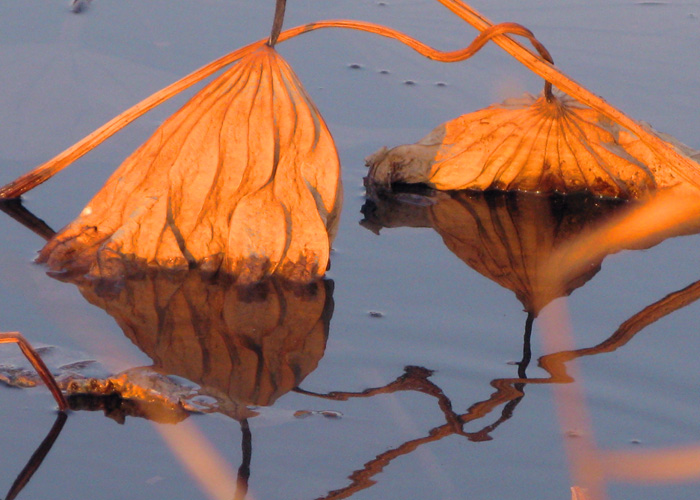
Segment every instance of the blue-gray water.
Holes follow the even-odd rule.
[[[305,35],[279,46],[317,104],[335,138],[343,167],[345,203],[329,276],[334,282],[334,309],[324,356],[300,386],[310,392],[358,391],[391,383],[410,365],[435,370],[431,378],[460,414],[494,393],[491,380],[516,376],[517,368],[507,362],[520,359],[526,314],[513,293],[474,271],[449,251],[433,228],[384,228],[378,236],[362,226],[364,157],[380,147],[416,141],[440,123],[515,94],[540,92],[540,81],[494,45],[467,62],[445,65],[429,61],[394,42],[359,33],[326,30]],[[273,11],[272,1],[94,1],[83,15],[71,15],[66,2],[35,0],[0,4],[0,184],[4,184],[67,147],[133,103],[222,54],[267,35]],[[698,118],[700,107],[700,2],[665,2],[541,0],[522,3],[483,0],[473,5],[494,21],[516,21],[535,31],[562,70],[636,119],[645,121],[699,149]],[[289,392],[250,421],[252,444],[250,490],[254,499],[315,499],[350,484],[349,475],[383,452],[424,436],[446,422],[433,397],[410,391],[339,402]],[[393,460],[355,498],[566,499],[571,485],[563,445],[567,429],[559,428],[549,385],[530,385],[510,416],[482,442],[452,435],[420,446]],[[581,360],[582,378],[599,446],[621,450],[694,444],[700,432],[697,403],[700,305],[692,304],[646,328],[621,350]],[[205,498],[148,421],[130,417],[122,427],[99,413],[73,412],[51,453],[19,498],[168,499]],[[43,241],[4,215],[0,219],[0,329],[20,331],[36,345],[53,345],[80,358],[95,359],[115,370],[151,363],[104,311],[87,303],[75,286],[53,280],[31,261]],[[698,236],[671,239],[649,250],[618,254],[605,260],[601,272],[569,298],[577,347],[589,347],[608,337],[625,319],[668,294],[700,279]],[[56,230],[73,219],[114,168],[184,99],[179,99],[149,114],[26,197],[26,205]],[[439,48],[450,49],[464,46],[476,33],[434,1],[353,1],[289,0],[286,27],[326,18],[356,18],[393,26]],[[21,390],[1,387],[0,400],[0,491],[8,488],[54,421],[53,402],[45,389]],[[242,461],[238,423],[219,414],[192,418],[235,470]],[[615,499],[698,498],[699,483],[648,486],[613,484],[609,495]],[[465,428],[475,432],[502,417],[502,405]],[[293,417],[296,410],[334,410],[343,418]],[[534,358],[542,354],[536,323],[533,339]],[[16,346],[3,346],[0,355],[16,359]],[[544,376],[533,361],[528,376]]]

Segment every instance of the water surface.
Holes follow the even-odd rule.
[[[493,395],[492,380],[517,377],[527,314],[513,292],[471,268],[446,246],[435,226],[381,228],[378,235],[362,224],[364,157],[381,147],[416,141],[440,123],[515,94],[540,92],[541,82],[497,47],[489,47],[470,61],[447,66],[428,61],[394,42],[359,33],[323,30],[279,46],[317,104],[335,138],[342,163],[346,201],[332,259],[332,315],[316,367],[299,383],[302,390],[319,394],[383,387],[417,367],[433,372],[422,389],[335,400],[291,390],[248,420],[252,439],[249,488],[253,499],[321,498],[355,484],[354,498],[569,498],[571,484],[563,443],[578,431],[559,427],[550,385],[525,385],[523,398],[492,407],[464,426],[464,437],[444,430],[448,420],[438,403],[448,398],[456,415]],[[62,150],[136,101],[226,52],[267,35],[274,6],[250,1],[96,1],[78,17],[56,2],[36,0],[30,3],[7,2],[0,6],[0,183],[5,183]],[[626,112],[698,149],[700,6],[697,2],[570,1],[539,0],[516,6],[502,0],[473,4],[492,20],[521,22],[548,46],[561,69]],[[700,431],[697,415],[698,304],[692,304],[653,324],[615,352],[581,359],[581,377],[599,446],[624,450],[694,444]],[[150,422],[128,416],[122,426],[100,412],[74,411],[46,460],[19,498],[205,498]],[[56,346],[63,362],[94,359],[112,373],[157,362],[132,342],[106,311],[87,302],[76,286],[54,280],[31,261],[43,241],[4,215],[0,219],[0,286],[2,330],[19,330],[37,346]],[[607,258],[598,273],[568,299],[576,347],[590,347],[608,338],[622,322],[653,302],[700,279],[698,236],[683,236],[643,251],[625,252]],[[26,196],[26,205],[56,230],[73,219],[114,168],[185,98],[179,98],[141,119],[61,174]],[[463,46],[476,34],[434,1],[342,1],[290,0],[286,27],[326,18],[353,18],[387,24],[445,50]],[[0,387],[1,488],[7,490],[55,420],[54,404],[47,390]],[[216,413],[189,417],[219,452],[233,473],[246,461],[240,424],[230,416]],[[613,484],[610,498],[698,498],[698,483],[647,486]],[[544,354],[535,320],[529,377],[546,376],[533,360]],[[21,363],[15,346],[2,346],[0,363]],[[367,469],[354,484],[350,474]]]

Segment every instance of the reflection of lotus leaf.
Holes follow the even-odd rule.
[[[74,222],[61,231],[42,251],[40,258],[53,269],[89,270],[94,276],[111,277],[122,275],[134,261],[157,267],[183,269],[194,266],[236,275],[241,283],[250,283],[276,273],[294,281],[311,281],[325,273],[340,206],[339,160],[328,129],[289,65],[272,49],[266,46],[248,55],[207,86],[158,129],[151,138],[122,164]]]
[[[550,280],[543,280],[539,272],[554,250],[564,242],[603,221],[621,205],[619,201],[583,196],[547,196],[525,193],[483,193],[472,191],[462,191],[448,194],[437,192],[435,196],[423,198],[421,203],[415,203],[415,195],[384,193],[364,207],[366,219],[363,223],[376,230],[380,227],[413,226],[433,227],[441,236],[447,247],[462,260],[481,274],[514,292],[527,311],[536,314],[547,304],[559,296],[567,295],[590,279],[600,268],[602,258],[590,263],[582,272],[568,280],[563,289],[550,289]]]
[[[207,281],[199,272],[193,271],[181,277],[158,275],[129,279],[117,288],[102,289],[97,281],[80,279],[77,284],[88,301],[106,310],[119,324],[127,336],[154,361],[154,370],[183,377],[203,386],[199,392],[239,405],[270,405],[279,397],[295,387],[316,367],[324,352],[333,306],[331,281],[321,281],[303,286],[280,282],[266,281],[252,288],[241,288],[231,284]]]
[[[391,150],[383,149],[367,158],[370,180],[385,185],[396,182],[423,183],[442,190],[466,189],[571,193],[584,192],[607,197],[637,198],[654,189],[675,185],[680,181],[650,149],[635,136],[593,110],[566,96],[553,96],[552,101],[527,95],[461,117],[441,125],[416,144],[400,146]],[[667,136],[663,138],[690,156],[695,153]]]

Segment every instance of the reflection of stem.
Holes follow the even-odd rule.
[[[421,367],[410,366],[405,368],[406,373],[385,386],[367,389],[359,393],[335,391],[327,394],[318,394],[298,388],[294,391],[304,394],[322,398],[343,401],[353,398],[361,398],[407,390],[414,390],[437,397],[440,408],[446,416],[447,424],[431,429],[427,436],[409,441],[393,449],[388,450],[365,464],[363,468],[350,475],[351,484],[344,488],[330,492],[322,499],[335,499],[346,498],[357,492],[373,485],[372,477],[379,473],[396,458],[409,454],[425,444],[437,441],[452,435],[461,435],[472,441],[478,442],[491,440],[490,433],[502,423],[512,417],[514,409],[523,397],[523,393],[509,387],[501,389],[488,400],[474,405],[463,415],[457,415],[452,409],[452,403],[438,386],[427,380],[433,372]],[[476,432],[466,432],[461,429],[466,423],[482,418],[504,402],[507,403],[498,419],[493,423]]]
[[[523,360],[518,369],[518,378],[493,380],[490,385],[497,390],[488,399],[474,404],[462,415],[457,415],[458,427],[454,423],[454,417],[450,418],[446,424],[432,429],[427,436],[409,441],[395,448],[382,453],[349,476],[351,484],[341,489],[330,492],[322,499],[335,499],[346,498],[358,491],[368,488],[376,482],[372,479],[396,458],[411,453],[424,444],[434,442],[451,435],[461,435],[472,441],[483,441],[491,439],[489,434],[499,425],[512,417],[514,409],[524,396],[523,389],[526,384],[571,383],[572,379],[566,374],[565,363],[575,358],[614,351],[623,346],[642,329],[674,311],[684,307],[700,298],[700,280],[683,289],[672,293],[629,318],[607,339],[594,347],[555,353],[541,357],[538,364],[551,375],[547,378],[528,379],[524,373],[530,353],[529,342],[534,314],[527,317]],[[359,393],[333,392],[323,395],[297,389],[300,393],[337,400],[346,400],[352,397],[370,397],[374,395],[403,390],[416,390],[436,396],[439,401],[447,401],[440,407],[452,407],[450,400],[445,396],[441,389],[431,382],[426,381],[430,388],[429,392],[424,385],[412,386],[406,383],[408,369],[406,374],[384,387],[368,389]],[[500,417],[497,421],[476,432],[466,432],[462,430],[464,424],[485,417],[501,404],[505,404]],[[422,368],[429,376],[432,372]]]
[[[12,199],[4,200],[0,198],[0,210],[7,214],[15,220],[26,227],[39,236],[48,241],[57,233],[50,227],[41,219],[36,216],[23,206],[21,200],[17,199]]]
[[[540,366],[549,372],[567,376],[563,364],[570,360],[581,357],[612,352],[625,345],[638,333],[644,328],[675,311],[687,306],[700,298],[700,280],[678,291],[670,293],[662,299],[648,306],[631,317],[621,324],[615,332],[607,339],[593,347],[555,353],[542,357],[539,361]]]
[[[495,422],[476,432],[468,433],[457,429],[450,423],[431,429],[427,436],[406,442],[399,446],[383,453],[365,464],[363,468],[352,473],[349,477],[351,484],[343,488],[330,492],[321,499],[325,500],[346,498],[359,491],[372,486],[375,482],[372,478],[379,473],[395,459],[411,453],[424,444],[435,442],[452,435],[461,435],[475,442],[487,441],[491,439],[489,433],[494,430],[502,423],[512,417],[513,411],[522,398],[521,392],[505,406],[500,418]],[[468,413],[459,417],[459,423],[460,427],[468,422],[483,417],[482,411],[476,411],[472,414]],[[501,404],[500,400],[494,404],[484,413],[488,413],[495,407]],[[486,405],[482,405],[478,410],[483,410]],[[357,395],[362,398],[365,395]]]
[[[529,312],[526,321],[523,345],[523,355],[521,360],[518,364],[518,376],[523,379],[527,379],[526,371],[531,359],[532,352],[531,349],[531,341],[532,329],[535,316],[533,312]]]
[[[247,419],[242,419],[240,423],[242,435],[242,462],[238,470],[236,493],[235,494],[234,500],[245,500],[248,490],[250,471],[250,467],[252,455],[252,434],[250,430],[249,424]]]
[[[20,492],[26,485],[34,474],[38,469],[49,452],[62,430],[67,419],[67,414],[61,411],[57,416],[55,421],[51,429],[48,434],[34,453],[11,487],[5,499],[6,500],[14,500]]]
[[[267,41],[261,40],[230,53],[212,62],[148,97],[111,120],[52,159],[4,186],[0,187],[0,199],[9,199],[16,198],[44,182],[145,113],[186,89],[226,66],[242,58],[265,45]],[[551,61],[551,57],[543,46],[537,41],[529,30],[514,23],[504,23],[484,29],[467,48],[450,52],[439,51],[411,37],[392,29],[379,25],[357,21],[337,20],[317,22],[290,29],[280,34],[277,41],[284,41],[305,33],[325,28],[345,28],[369,32],[400,41],[426,57],[443,62],[456,62],[469,58],[481,48],[490,39],[506,33],[516,34],[528,38],[547,61]]]
[[[384,386],[376,388],[369,388],[359,393],[334,391],[326,394],[321,394],[307,391],[298,387],[293,390],[298,393],[311,396],[339,401],[346,401],[352,398],[363,398],[372,397],[379,394],[386,394],[404,391],[417,391],[435,397],[438,401],[438,405],[442,411],[447,421],[455,432],[461,432],[461,426],[460,417],[454,412],[451,402],[440,388],[428,379],[433,372],[422,367],[412,366],[404,367],[405,373],[392,382]]]

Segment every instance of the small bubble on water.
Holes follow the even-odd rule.
[[[381,69],[383,70],[379,70],[379,73],[383,75],[387,75],[390,74],[390,71],[385,69]]]
[[[383,318],[384,316],[385,315],[381,312],[377,311],[369,311],[368,315],[372,318]]]
[[[440,87],[446,87],[447,85],[447,83],[440,81],[439,81],[435,83],[435,86]]]
[[[361,64],[355,63],[350,63],[349,65],[348,63],[348,68],[353,69],[363,69],[363,67]]]
[[[416,82],[412,80],[405,80],[403,83],[403,84],[408,86],[412,86],[416,85]]]
[[[388,2],[381,1],[377,2],[377,5],[381,7],[385,7],[389,4],[386,3]]]
[[[631,439],[630,442],[630,444],[636,445],[640,445],[642,443],[640,439]]]
[[[70,4],[70,8],[73,13],[79,14],[87,10],[87,9],[90,4],[91,0],[72,0]]]

